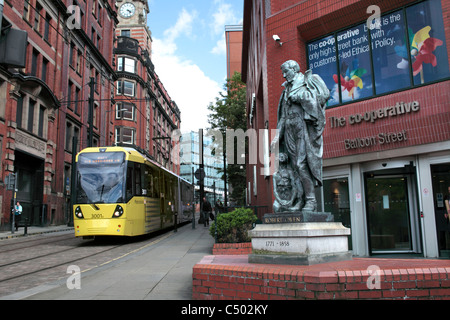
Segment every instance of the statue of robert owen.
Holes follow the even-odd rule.
[[[285,88],[281,95],[278,107],[277,133],[271,144],[271,152],[278,152],[287,154],[287,167],[282,169],[292,172],[292,189],[297,190],[298,195],[296,202],[291,204],[289,208],[274,204],[274,212],[312,211],[317,211],[317,203],[314,191],[315,187],[322,187],[322,175],[323,133],[325,125],[325,104],[331,95],[322,78],[309,70],[302,74],[299,65],[296,61],[290,60],[281,65],[283,76],[287,81],[282,84]],[[279,195],[275,194],[275,203],[282,203],[284,199],[276,199]]]

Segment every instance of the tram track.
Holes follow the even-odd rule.
[[[75,259],[68,260],[64,260],[63,262],[58,263],[49,265],[49,266],[37,269],[30,272],[21,273],[21,274],[5,278],[0,278],[0,283],[15,279],[20,278],[48,270],[50,270],[62,266],[66,266],[74,263],[82,259],[86,259],[106,252],[122,246],[123,245],[118,245],[120,246],[115,246],[102,251],[93,253],[88,255],[84,255]],[[10,266],[21,263],[25,262],[29,262],[36,259],[39,259],[63,252],[61,251],[53,253],[33,258],[28,260],[24,260],[0,266],[0,275],[5,273],[1,268],[5,266]],[[75,248],[71,250],[77,250]]]
[[[35,238],[23,241],[17,242],[12,242],[8,243],[0,242],[0,255],[7,252],[19,250],[28,248],[36,246],[38,244],[43,245],[41,244],[46,244],[73,239],[73,232],[69,232],[71,233],[58,236],[49,236],[44,238],[36,239]],[[10,239],[9,239],[6,241],[15,241]]]
[[[87,241],[76,238],[71,235],[56,236],[13,244],[0,245],[0,270],[0,297],[35,287],[49,282],[56,281],[69,276],[67,272],[69,266],[76,265],[82,270],[89,270],[104,265],[138,251],[154,243],[160,236],[150,235],[138,238],[128,239],[111,239],[96,241]]]

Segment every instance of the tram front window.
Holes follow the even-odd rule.
[[[124,202],[124,192],[126,165],[125,158],[125,154],[121,152],[113,152],[109,153],[83,153],[79,155],[77,167],[77,204],[106,203],[119,203]]]

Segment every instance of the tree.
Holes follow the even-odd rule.
[[[226,93],[220,92],[220,97],[216,97],[215,103],[210,103],[208,108],[211,112],[208,116],[208,121],[212,129],[222,130],[224,147],[226,151],[225,129],[241,129],[245,131],[247,129],[246,114],[246,86],[241,80],[241,73],[235,72],[230,80],[228,78],[224,86]],[[238,159],[234,158],[233,164],[227,164],[227,181],[232,187],[231,198],[236,204],[243,205],[245,201],[245,193],[246,181],[245,164],[236,164]],[[235,157],[237,157],[237,152],[235,151]]]

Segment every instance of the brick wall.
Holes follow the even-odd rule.
[[[446,81],[378,97],[326,110],[327,125],[324,135],[324,159],[345,156],[359,153],[374,152],[389,149],[449,140],[450,134],[448,107],[450,100],[449,92],[450,82]],[[368,6],[374,4],[380,6],[381,14],[413,2],[408,0],[395,2],[379,1],[284,1],[271,1],[271,15],[266,21],[266,37],[268,88],[268,102],[269,128],[276,128],[277,118],[277,106],[280,95],[283,89],[281,85],[284,81],[280,69],[281,64],[290,58],[298,61],[302,71],[306,70],[307,65],[306,48],[306,42],[363,21],[370,16],[366,12]],[[414,115],[387,119],[377,122],[384,129],[392,132],[398,128],[409,130],[409,139],[403,144],[378,145],[371,148],[361,148],[349,151],[344,149],[344,140],[375,135],[384,131],[374,130],[375,125],[371,123],[366,123],[330,130],[330,117],[345,116],[356,113],[361,113],[396,104],[398,102],[410,102],[415,100],[421,103],[421,110]],[[450,9],[450,1],[442,0],[441,5],[446,34],[447,51],[450,51],[450,21],[447,17]],[[283,43],[282,48],[271,39],[274,34],[278,35]]]
[[[252,251],[252,246],[251,242],[247,242],[249,243],[218,243],[214,244],[213,249],[213,254],[216,255],[233,255],[250,254]]]
[[[206,300],[256,299],[271,300],[302,299],[399,299],[403,300],[428,299],[450,299],[450,266],[445,267],[413,268],[391,268],[380,270],[379,275],[379,288],[369,289],[367,283],[375,283],[366,269],[362,271],[358,270],[306,271],[300,267],[279,267],[271,265],[259,265],[255,266],[237,265],[220,266],[211,264],[207,262],[203,264],[197,264],[193,269],[193,299]],[[325,267],[321,270],[330,270]]]

